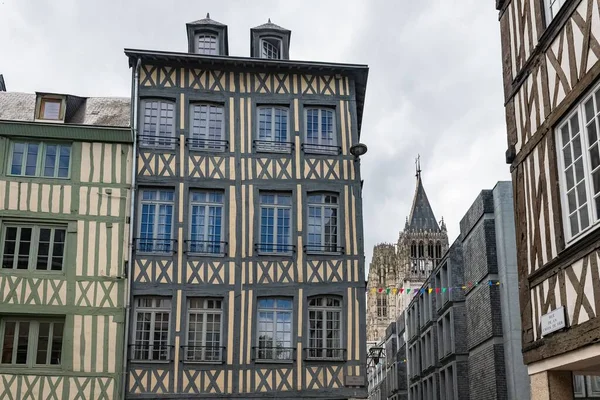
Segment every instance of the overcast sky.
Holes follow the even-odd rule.
[[[26,92],[46,91],[88,96],[130,96],[131,75],[123,47],[187,52],[186,23],[204,17],[208,11],[213,19],[228,25],[230,55],[249,56],[249,29],[268,20],[292,30],[290,59],[369,64],[370,68],[361,139],[370,149],[362,160],[364,184],[364,216],[367,266],[370,261],[373,245],[382,242],[395,242],[410,210],[415,184],[414,158],[420,153],[425,188],[438,220],[444,216],[451,243],[459,233],[459,221],[482,189],[491,189],[497,181],[510,179],[508,166],[504,162],[506,139],[503,107],[499,26],[493,0],[327,0],[277,1],[247,0],[143,1],[101,0],[0,0],[0,73],[4,75],[8,91]]]

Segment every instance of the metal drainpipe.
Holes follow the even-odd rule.
[[[131,302],[130,295],[132,282],[132,278],[131,274],[132,268],[134,225],[136,182],[137,141],[137,121],[139,74],[142,59],[138,57],[135,69],[133,93],[132,116],[132,136],[133,147],[132,158],[131,181],[130,219],[128,249],[128,255],[127,282],[125,296],[125,315],[124,338],[122,382],[122,394],[121,398],[124,400],[126,396],[127,362],[128,362],[128,349],[129,329]]]

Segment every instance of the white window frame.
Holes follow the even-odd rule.
[[[223,191],[215,190],[192,190],[189,195],[189,239],[192,240],[192,228],[194,223],[193,214],[193,207],[202,207],[205,211],[205,222],[203,230],[204,243],[201,243],[201,250],[191,251],[195,247],[189,246],[188,248],[190,253],[195,254],[219,255],[223,255],[225,251],[224,244],[225,207],[224,206],[225,195]],[[208,220],[210,217],[209,212],[212,207],[221,209],[221,219],[219,236],[221,240],[212,242],[208,241],[209,233],[209,225]],[[217,194],[221,196],[222,202],[216,202],[208,201],[206,197],[214,194]],[[200,194],[205,196],[203,200],[193,200],[194,194]],[[214,246],[218,246],[219,251],[203,251],[203,249],[214,248]],[[189,243],[193,245],[193,241]]]
[[[220,55],[219,42],[219,35],[215,33],[211,32],[200,32],[195,34],[194,41],[197,54],[206,55]],[[215,45],[214,50],[210,45],[207,49],[206,45],[206,38],[214,39],[214,45]],[[201,42],[200,41],[201,37],[205,39],[202,43],[205,45],[202,47],[200,46]],[[212,41],[207,42],[212,46],[213,42]]]
[[[573,111],[560,121],[555,130],[556,149],[561,205],[561,214],[566,245],[569,246],[588,234],[596,228],[600,222],[600,217],[594,204],[595,198],[600,198],[600,192],[594,195],[593,186],[593,172],[600,171],[600,166],[597,166],[592,172],[590,153],[589,155],[588,130],[585,121],[585,105],[588,100],[593,99],[597,111],[593,122],[595,125],[597,141],[595,143],[600,148],[600,108],[600,85],[598,85],[581,101],[577,105]],[[579,125],[579,137],[581,147],[583,166],[583,180],[575,181],[572,190],[576,191],[578,183],[584,182],[586,193],[586,206],[577,206],[576,213],[585,207],[587,212],[589,222],[587,227],[583,229],[579,228],[579,231],[574,235],[571,230],[570,219],[569,206],[567,194],[565,166],[565,162],[563,154],[563,143],[561,131],[571,120],[575,115]],[[572,165],[574,166],[573,154],[571,153]],[[582,220],[578,219],[579,227]],[[570,134],[573,131],[569,129]],[[575,195],[579,198],[578,194]]]
[[[64,109],[66,105],[65,101],[63,97],[43,96],[39,98],[38,108],[36,111],[36,116],[35,120],[38,121],[48,123],[63,123],[65,116]],[[45,103],[59,103],[59,109],[57,118],[46,118],[44,113],[45,111]]]
[[[191,150],[200,151],[225,152],[227,146],[225,142],[225,109],[223,105],[210,103],[192,103],[190,106],[190,129],[188,141]],[[219,138],[210,137],[211,123],[218,121],[216,116],[220,110],[221,120],[219,126]],[[202,107],[206,107],[206,124],[203,128],[200,123],[201,119],[195,119],[197,113],[202,114]],[[196,130],[200,131],[198,133],[194,132]]]
[[[65,266],[65,262],[67,251],[67,226],[53,225],[44,225],[11,223],[9,222],[2,225],[0,248],[0,269],[7,271],[25,271],[49,273],[63,273]],[[7,231],[8,228],[17,228],[17,240],[15,244],[15,250],[12,268],[4,268],[4,255]],[[22,228],[28,228],[32,229],[31,238],[29,245],[28,268],[17,268],[20,247],[22,242],[21,237]],[[62,261],[60,270],[55,270],[51,269],[55,243],[54,239],[56,230],[65,230],[65,240],[63,244],[63,248]],[[39,255],[40,241],[40,229],[47,229],[51,230],[50,235],[50,239],[46,265],[46,269],[37,269],[37,263]]]
[[[131,349],[130,356],[132,361],[158,361],[167,362],[171,360],[171,349],[170,344],[171,342],[172,304],[171,298],[150,296],[139,296],[134,298],[134,313],[132,335],[133,333],[132,342],[133,348]],[[168,324],[165,357],[163,358],[160,354],[158,359],[154,359],[153,356],[155,341],[154,336],[156,315],[160,313],[162,314],[166,313],[168,318]],[[137,318],[139,313],[150,313],[151,316],[150,325],[148,347],[148,358],[137,357],[135,355],[144,350],[138,350],[136,346],[138,329],[137,328]],[[138,301],[142,299],[151,300],[153,305],[150,307],[143,307],[138,305]],[[161,301],[164,300],[168,300],[170,305],[162,307],[157,306],[157,301]]]
[[[292,297],[273,296],[271,297],[260,297],[257,299],[256,344],[256,361],[261,362],[292,362],[294,359],[294,313],[294,301]],[[259,313],[272,313],[273,317],[272,320],[273,328],[271,332],[273,336],[271,339],[273,343],[273,347],[262,347],[260,342],[261,332],[269,332],[261,330]],[[290,334],[290,347],[278,348],[275,344],[278,333]],[[278,330],[279,323],[278,314],[289,314],[289,332],[285,330]],[[274,300],[274,307],[269,307],[261,305],[261,300]],[[290,308],[286,308],[278,306],[277,301],[288,301],[292,304]]]
[[[307,220],[306,245],[307,253],[337,253],[341,249],[340,242],[341,237],[340,226],[340,218],[339,195],[335,193],[322,193],[316,192],[307,194],[307,217],[310,215],[310,208],[319,208],[321,217],[320,218],[321,225],[320,232],[321,239],[320,244],[309,244],[309,234],[308,217]],[[335,243],[325,244],[325,212],[328,210],[336,210],[336,227]],[[326,197],[331,197],[332,200],[335,199],[335,203],[326,203]],[[319,202],[310,199],[314,196],[320,196],[320,200]],[[315,246],[312,249],[311,246]]]
[[[18,366],[30,368],[33,367],[56,368],[60,368],[62,363],[51,364],[52,342],[54,338],[54,328],[56,323],[63,323],[60,354],[61,360],[63,355],[65,334],[65,318],[59,318],[37,319],[13,317],[7,317],[0,320],[0,366]],[[16,364],[17,346],[13,346],[13,352],[10,363],[1,363],[4,356],[3,354],[6,326],[6,322],[22,322],[29,323],[29,331],[27,337],[27,348],[26,363]],[[49,333],[46,360],[48,362],[39,364],[37,362],[37,356],[39,343],[40,323],[47,323],[51,324]],[[16,330],[13,344],[17,344],[20,324]]]
[[[44,178],[45,179],[70,179],[71,166],[72,162],[72,148],[71,143],[59,142],[32,141],[26,140],[16,140],[10,142],[10,155],[8,158],[7,175],[12,176]],[[32,175],[26,175],[25,169],[26,171],[28,148],[30,144],[38,145],[35,173]],[[14,153],[14,148],[16,144],[21,144],[25,146],[25,148],[21,162],[21,173],[17,174],[12,174],[12,168]],[[47,150],[48,146],[57,146],[57,151],[54,162],[54,172],[52,176],[45,176]],[[60,163],[60,153],[63,148],[68,148],[69,152],[69,162],[67,175],[63,177],[59,177],[58,174]]]
[[[310,106],[305,108],[304,113],[304,141],[305,145],[304,152],[308,153],[336,155],[339,154],[337,135],[336,116],[336,108]],[[317,123],[318,127],[317,134],[317,143],[309,143],[308,132],[308,115],[310,111],[318,111]],[[327,143],[323,143],[322,130],[322,121],[324,112],[330,112],[332,115],[332,124],[331,141],[327,141]]]
[[[257,253],[264,254],[291,254],[294,248],[292,243],[294,222],[293,217],[293,194],[288,192],[259,192],[259,221],[258,226],[259,230],[258,235],[260,246]],[[278,243],[278,214],[279,210],[289,210],[290,231],[288,237],[288,244]],[[263,209],[273,209],[273,243],[262,243],[262,232],[263,230],[262,217]],[[268,203],[263,203],[261,199],[263,195],[268,196],[274,196],[274,204]],[[290,198],[290,204],[285,204],[280,202],[280,197],[286,198]],[[271,246],[273,250],[269,251],[262,250],[267,246]],[[280,251],[276,250],[281,246],[286,246],[286,249]]]
[[[567,1],[568,0],[543,0],[545,12],[546,22],[546,26],[548,26],[556,16],[560,10],[564,5]],[[555,3],[559,7],[555,9],[556,13],[554,13],[552,7]]]
[[[171,149],[175,147],[176,140],[175,131],[177,122],[176,101],[156,98],[147,98],[141,100],[140,115],[140,131],[142,136],[139,141],[140,147],[161,148]],[[158,114],[156,117],[156,125],[152,131],[146,129],[146,112],[147,104],[158,102]],[[170,131],[168,135],[162,135],[160,130],[162,118],[169,118],[161,116],[161,113],[163,105],[172,106],[172,111],[167,108],[166,112],[172,112],[172,122]]]
[[[269,36],[265,36],[260,39],[260,58],[267,59],[276,59],[274,60],[282,59],[283,45],[281,38]],[[274,48],[277,53],[276,57],[270,56],[269,52],[274,53]],[[269,45],[270,47],[265,49],[265,44]],[[276,46],[274,42],[276,42]]]
[[[344,302],[342,297],[330,295],[309,297],[307,306],[309,323],[307,327],[308,348],[307,359],[324,359],[341,360],[345,358],[344,347],[344,320],[343,316]],[[339,318],[339,329],[338,331],[339,337],[337,341],[339,347],[327,347],[327,328],[329,320],[328,314],[337,313]],[[322,322],[321,329],[322,336],[320,340],[323,344],[319,347],[313,348],[311,344],[311,333],[310,316],[311,312],[319,313]],[[339,302],[339,305],[330,306],[324,305],[311,305],[311,300],[320,300],[326,304],[328,299],[331,299]],[[333,351],[331,356],[323,356],[323,351]],[[313,349],[322,355],[310,356]]]
[[[256,107],[256,150],[260,152],[287,153],[291,153],[290,122],[290,116],[289,107],[285,105],[264,105]],[[284,140],[276,140],[275,128],[276,124],[276,120],[275,113],[277,109],[285,112],[285,119],[286,123],[285,136]],[[261,138],[261,124],[260,113],[265,110],[269,110],[271,117],[271,125],[269,131],[269,136],[265,138]]]
[[[223,350],[222,346],[223,342],[223,299],[221,298],[197,297],[199,298],[189,298],[187,302],[187,334],[185,339],[187,347],[184,357],[186,362],[223,363]],[[207,323],[208,315],[219,316],[219,340],[216,359],[213,357],[207,357],[206,337],[207,333]],[[189,357],[190,351],[190,342],[190,335],[191,331],[190,316],[193,314],[202,319],[202,331],[198,333],[201,335],[200,342],[200,351],[192,350],[193,357]],[[191,308],[191,300],[199,300],[203,303],[201,308]],[[209,301],[219,302],[221,307],[208,308]],[[195,356],[199,354],[199,359]],[[213,352],[216,350],[208,350]]]
[[[174,228],[176,215],[175,202],[175,190],[168,188],[144,188],[140,190],[140,196],[138,214],[139,216],[137,224],[139,241],[148,240],[152,240],[152,250],[148,251],[145,251],[136,246],[136,251],[142,253],[157,253],[161,254],[172,253],[175,249],[173,232]],[[153,224],[153,234],[151,239],[146,238],[144,239],[141,238],[142,232],[142,212],[144,204],[155,206],[155,218]],[[171,216],[171,223],[169,235],[170,239],[165,239],[159,238],[159,209],[160,205],[171,205],[172,209]],[[169,240],[169,251],[161,251],[154,249],[159,246],[154,244],[156,240]],[[173,200],[161,200],[160,198],[161,192],[169,192],[173,194]],[[153,192],[153,191],[157,192],[157,199],[144,199],[143,196],[145,192]]]

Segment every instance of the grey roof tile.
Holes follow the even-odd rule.
[[[435,231],[440,231],[440,228],[434,214],[424,189],[420,173],[417,174],[417,183],[408,223],[408,229],[414,231],[422,231],[426,230]]]
[[[130,123],[130,98],[102,97],[79,98],[67,95],[68,98],[74,98],[81,101],[67,101],[67,107],[76,107],[71,110],[67,110],[67,115],[66,124],[74,124],[104,126],[129,127]],[[11,92],[0,92],[0,119],[6,120],[29,121],[34,121],[36,101],[36,94]]]
[[[270,19],[269,19],[267,23],[263,24],[253,28],[251,29],[257,30],[262,29],[266,29],[277,30],[285,32],[290,32],[289,30],[282,27],[271,22]]]

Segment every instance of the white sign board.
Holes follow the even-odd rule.
[[[564,307],[560,307],[546,314],[541,317],[541,323],[542,337],[556,331],[562,329],[566,327],[565,316],[565,312]]]

